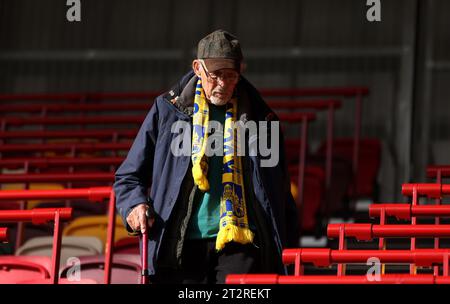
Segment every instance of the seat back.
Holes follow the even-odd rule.
[[[113,256],[111,279],[111,284],[140,284],[141,278],[141,266],[140,255],[128,254],[117,254]],[[80,278],[93,280],[100,284],[104,283],[104,256],[86,256],[84,257],[80,257]],[[69,270],[74,266],[68,266],[62,269],[60,277],[63,279],[68,278],[69,274]]]
[[[108,215],[99,215],[97,216],[86,216],[80,217],[72,221],[69,225],[64,228],[63,233],[64,236],[93,236],[99,238],[106,245],[107,230],[108,224]],[[127,232],[120,217],[121,216],[116,216],[116,222],[115,237],[114,241],[118,241],[118,240],[128,236]]]
[[[91,255],[98,255],[103,253],[104,245],[101,240],[96,237],[88,236],[67,236],[62,238],[61,256],[60,257],[61,265],[65,264],[68,259],[72,257],[77,257]],[[16,251],[16,256],[46,256],[51,257],[52,253],[53,241],[53,237],[37,237],[29,240]]]
[[[31,279],[50,279],[50,275],[51,261],[49,257],[35,256],[24,257],[16,256],[11,256],[0,256],[0,284],[16,284],[19,282],[24,280],[24,278]]]

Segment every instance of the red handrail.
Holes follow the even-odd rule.
[[[284,265],[296,264],[307,263],[311,263],[318,267],[327,267],[333,264],[342,263],[348,264],[351,263],[366,263],[369,259],[374,257],[379,259],[381,263],[412,263],[421,266],[431,266],[435,264],[443,264],[445,259],[449,259],[450,249],[426,249],[404,250],[334,250],[326,248],[300,248],[298,249],[287,249],[283,250],[282,258]]]
[[[46,93],[24,94],[6,94],[0,95],[0,101],[50,101],[48,100],[57,101],[62,101],[66,100],[77,101],[96,100],[121,99],[152,99],[163,93],[162,91],[150,91],[148,92],[142,92],[104,93],[89,92],[83,93]]]
[[[0,104],[0,112],[4,112],[8,113],[15,112],[26,112],[24,113],[42,112],[46,113],[50,112],[54,113],[63,112],[68,112],[72,111],[76,112],[81,111],[147,111],[152,107],[152,102],[148,102],[130,103],[109,103],[83,104],[57,104],[53,103],[37,104]]]
[[[284,276],[273,274],[231,274],[226,276],[226,284],[439,284],[448,283],[449,279],[448,277],[436,277],[433,275],[421,274],[417,275],[403,274],[394,274],[380,275],[378,280],[370,281],[367,275],[353,275],[343,276],[321,275],[293,276]]]
[[[305,119],[309,121],[312,121],[316,119],[316,114],[313,112],[301,112],[297,113],[278,113],[277,115],[281,122],[300,122],[304,120]]]
[[[114,172],[91,172],[87,173],[81,172],[83,173],[40,173],[18,174],[0,174],[0,183],[27,183],[50,182],[87,182],[85,181],[94,182],[114,182]]]
[[[384,225],[362,224],[329,224],[327,230],[327,234],[329,238],[338,238],[340,235],[340,230],[347,237],[353,237],[359,240],[370,240],[381,237],[385,238],[394,237],[412,238],[419,237],[450,237],[450,225]]]
[[[444,165],[442,166],[428,166],[426,172],[427,170],[427,176],[432,178],[436,178],[439,174],[442,177],[450,177],[450,165]]]
[[[378,280],[370,281],[368,275],[357,275],[335,276],[318,275],[304,276],[280,276],[278,279],[278,284],[353,284],[423,284],[436,284],[436,278],[434,275],[422,274],[415,275],[405,274],[387,274],[385,275],[380,275]]]
[[[34,224],[44,224],[54,220],[55,218],[55,214],[58,213],[60,214],[60,220],[68,220],[72,218],[73,213],[71,208],[36,208],[31,210],[0,210],[0,221],[5,222],[16,222],[14,221],[23,222],[31,222]]]
[[[450,216],[450,205],[421,205],[399,204],[372,204],[369,208],[369,215],[372,217],[380,217],[383,210],[386,216],[394,216],[398,219],[410,220],[413,217],[424,217],[428,216],[439,217]]]
[[[406,196],[413,196],[414,189],[417,191],[417,195],[422,196],[427,196],[430,198],[439,198],[450,195],[450,185],[446,185],[438,183],[439,184],[423,183],[419,183],[415,184],[402,184],[402,194]]]
[[[77,130],[55,131],[0,131],[0,139],[37,139],[41,139],[58,138],[69,139],[78,138],[83,139],[90,138],[97,139],[118,137],[133,138],[137,135],[137,130],[130,129],[126,129],[118,130],[113,129],[109,130]]]
[[[133,123],[138,124],[143,123],[145,116],[141,115],[137,116],[113,115],[99,115],[97,116],[82,116],[78,117],[74,116],[62,117],[59,116],[55,117],[5,117],[1,119],[2,124],[8,126],[12,126],[17,125],[21,126],[26,125],[51,125],[86,124],[129,124]]]
[[[100,100],[117,99],[115,100],[126,99],[152,99],[164,92],[162,91],[151,91],[147,92],[126,92],[116,93],[118,92],[104,93],[89,92],[83,93],[46,93],[24,94],[6,94],[0,95],[0,101],[58,101],[69,100],[73,101]],[[359,94],[366,95],[370,92],[367,87],[319,87],[317,88],[288,88],[260,89],[259,92],[265,96],[325,96],[329,95],[342,96],[354,96]]]
[[[125,150],[131,147],[132,142],[120,142],[118,143],[59,143],[37,144],[4,144],[0,145],[0,152],[17,152],[50,151],[48,152],[55,151],[84,151],[82,152],[91,151],[104,151]]]
[[[84,199],[88,200],[92,202],[100,202],[109,197],[112,190],[112,187],[93,187],[89,188],[68,189],[48,190],[0,190],[0,200],[32,200],[55,199]]]
[[[315,100],[271,100],[267,102],[270,108],[275,109],[309,109],[322,110],[326,110],[330,107],[339,108],[342,106],[342,102],[337,99],[317,99]]]
[[[82,158],[68,157],[63,158],[20,158],[4,159],[0,159],[0,167],[9,169],[18,167],[37,168],[59,167],[74,166],[85,166],[94,165],[92,166],[110,165],[114,166],[119,165],[124,161],[124,157],[97,157],[99,158],[91,157]]]
[[[145,111],[150,109],[152,105],[152,102],[140,103],[115,103],[77,104],[57,104],[53,103],[33,104],[0,104],[0,112],[23,112],[27,113],[38,112],[59,112],[82,111]],[[293,109],[308,108],[312,109],[325,110],[331,106],[338,108],[342,107],[342,102],[337,99],[321,99],[307,100],[301,99],[303,100],[279,100],[281,101],[271,100],[267,102],[270,108],[275,109]]]
[[[324,88],[317,87],[319,88],[284,88],[262,89],[258,90],[263,96],[268,97],[282,97],[289,96],[287,97],[296,96],[347,96],[366,95],[369,93],[369,89],[366,87],[322,87]]]

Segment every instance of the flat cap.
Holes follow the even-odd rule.
[[[204,59],[206,66],[209,71],[215,71],[221,69],[228,68],[237,70],[239,72],[240,68],[240,64],[243,58],[241,47],[237,38],[229,32],[219,29],[209,34],[199,41],[197,51],[197,59]]]

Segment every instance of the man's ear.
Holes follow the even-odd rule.
[[[192,68],[195,74],[199,77],[201,76],[200,69],[200,65],[198,61],[199,60],[193,60],[192,64]]]

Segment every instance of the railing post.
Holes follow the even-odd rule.
[[[414,206],[418,205],[418,194],[417,185],[414,185],[413,188],[412,205]],[[410,248],[411,250],[415,250],[416,248],[416,238],[414,237],[411,238],[411,243]],[[410,274],[416,274],[417,272],[417,266],[416,268],[415,264],[411,264],[410,267]],[[411,221],[411,225],[416,225],[416,216],[413,216],[412,214]]]
[[[53,284],[58,284],[59,275],[60,261],[60,256],[62,236],[62,233],[60,217],[60,212],[56,210],[55,214],[54,225],[54,231],[52,255],[51,278]]]
[[[23,222],[19,222],[17,225],[16,239],[15,246],[15,250],[17,250],[22,245],[23,241],[25,227],[25,223]],[[25,210],[28,208],[28,204],[26,200],[23,200],[19,202],[19,206],[20,210]],[[25,189],[28,190],[29,188],[29,183],[25,183]],[[25,171],[25,173],[28,173],[28,171]]]
[[[438,184],[442,184],[442,174],[441,169],[438,169],[437,172],[436,181]],[[434,240],[434,248],[437,249],[440,247],[440,240],[437,236]],[[435,266],[434,269],[434,274],[436,277],[439,273],[439,266]],[[442,201],[441,197],[435,199],[435,204],[437,205],[441,205],[441,201]],[[440,218],[441,217],[437,216],[435,218],[435,224],[438,225],[440,224]]]
[[[111,270],[113,259],[113,245],[115,234],[115,198],[114,191],[112,188],[109,201],[109,206],[108,211],[109,209],[108,222],[108,230],[107,241],[105,251],[105,265],[104,276],[105,284],[111,284]]]
[[[385,225],[386,223],[386,212],[385,208],[382,208],[380,212],[380,225]],[[379,250],[384,250],[386,249],[386,245],[385,238],[381,237],[379,239]],[[387,266],[383,263],[382,265],[381,263],[381,274],[384,275],[385,273],[385,266]]]
[[[295,264],[294,275],[297,276],[303,275],[304,271],[304,268],[301,259],[301,253],[299,252],[297,252],[295,258]]]
[[[346,245],[345,232],[344,225],[340,225],[339,230],[339,250],[344,250],[346,249]],[[346,265],[339,262],[337,270],[338,271],[337,275],[340,276],[341,276],[345,275],[346,267]]]
[[[447,251],[444,255],[443,266],[443,276],[449,276],[449,254]]]

